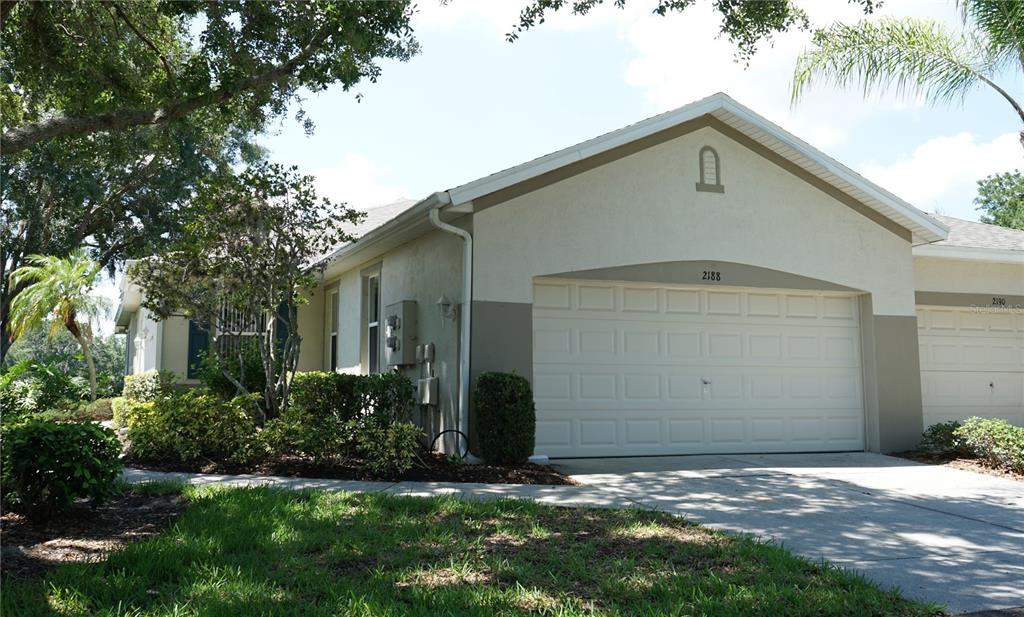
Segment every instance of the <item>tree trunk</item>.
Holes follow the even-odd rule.
[[[78,333],[72,332],[76,340],[82,349],[89,373],[90,387],[90,402],[94,402],[97,397],[97,379],[95,366],[90,346],[84,335],[79,332]]]

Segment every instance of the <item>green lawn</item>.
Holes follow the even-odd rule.
[[[5,581],[2,596],[3,615],[408,615],[536,614],[567,615],[917,615],[934,614],[935,608],[907,602],[892,592],[885,592],[860,577],[798,558],[778,547],[713,532],[666,515],[639,510],[623,511],[556,508],[514,501],[478,503],[438,497],[429,499],[319,492],[282,492],[266,489],[187,489],[193,504],[171,529],[151,540],[129,546],[111,555],[105,563],[66,565],[37,581]]]

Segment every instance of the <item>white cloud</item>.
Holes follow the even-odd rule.
[[[980,142],[973,133],[963,132],[955,135],[932,138],[917,147],[910,156],[888,163],[871,162],[863,166],[862,173],[875,182],[919,208],[952,216],[976,220],[977,214],[972,203],[977,181],[991,174],[1005,172],[1021,166],[1021,148],[1018,135],[1014,133],[1003,134],[988,142]]]
[[[663,17],[643,14],[632,16],[633,21],[620,28],[620,35],[635,52],[623,76],[627,84],[640,89],[656,109],[663,110],[680,106],[719,91],[729,94],[771,120],[819,147],[827,148],[843,142],[850,131],[868,115],[876,111],[920,106],[920,102],[901,102],[889,96],[865,102],[857,91],[843,91],[822,86],[811,90],[795,108],[791,106],[789,97],[792,73],[797,55],[810,44],[811,33],[792,30],[776,36],[770,45],[762,44],[748,66],[736,62],[736,46],[719,33],[721,18],[710,3],[697,3],[684,11]],[[851,22],[864,17],[857,3],[804,3],[813,24],[824,25],[837,20]],[[899,11],[920,16],[930,16],[949,21],[953,18],[947,7],[933,3],[902,3],[893,11],[886,3],[871,19]]]
[[[350,208],[363,209],[395,202],[409,196],[409,191],[386,180],[387,171],[370,158],[360,154],[350,153],[333,165],[312,171],[318,194],[337,202],[345,202]]]

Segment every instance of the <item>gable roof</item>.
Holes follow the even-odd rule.
[[[360,228],[364,234],[361,239],[338,248],[331,256],[331,261],[339,260],[371,243],[376,244],[393,230],[409,233],[417,223],[413,218],[440,204],[453,213],[474,212],[473,202],[584,160],[636,142],[703,117],[713,117],[718,123],[763,147],[872,211],[881,217],[910,232],[912,244],[923,244],[945,240],[948,230],[945,225],[739,103],[724,93],[717,93],[709,97],[521,164],[429,196],[404,208],[379,227],[366,229],[372,221],[369,217]],[[424,219],[422,230],[431,229]]]
[[[717,93],[709,97],[533,160],[448,190],[453,206],[457,208],[474,200],[565,166],[631,143],[704,116],[710,116],[720,121],[826,183],[911,232],[915,244],[939,241],[946,237],[946,227],[918,209],[739,103],[724,93]]]

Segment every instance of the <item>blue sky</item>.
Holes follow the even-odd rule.
[[[434,0],[423,0],[413,24],[423,52],[407,63],[386,62],[379,83],[361,85],[362,102],[336,88],[308,98],[303,106],[317,127],[310,137],[289,117],[264,141],[277,161],[295,165],[316,176],[322,193],[355,206],[368,207],[403,197],[420,197],[494,172],[722,90],[924,210],[976,219],[972,199],[977,178],[1022,166],[1016,135],[1020,122],[1008,104],[995,93],[979,90],[959,106],[934,108],[917,101],[875,96],[866,102],[859,91],[818,86],[794,109],[789,104],[790,78],[796,54],[808,44],[808,33],[788,33],[762,49],[747,68],[734,62],[734,46],[717,36],[718,19],[705,0],[681,14],[663,18],[648,14],[653,1],[631,0],[624,11],[608,5],[583,18],[561,13],[510,44],[504,39],[524,1],[453,0],[443,7]],[[891,0],[878,13],[938,18],[959,29],[960,23],[953,3]],[[858,7],[834,0],[805,3],[814,23],[859,19]],[[1006,80],[1012,92],[1020,93],[1024,84],[1020,78]]]
[[[1022,152],[1016,134],[1021,123],[1004,99],[980,89],[959,106],[937,108],[888,96],[864,99],[859,91],[817,87],[795,109],[789,105],[790,80],[796,55],[809,44],[809,34],[796,32],[777,37],[773,46],[764,46],[746,68],[734,61],[734,46],[718,36],[718,17],[704,0],[682,13],[663,18],[649,14],[654,0],[628,0],[625,10],[603,5],[584,18],[561,12],[511,44],[504,40],[526,0],[452,0],[444,7],[436,0],[422,0],[413,25],[423,52],[407,63],[385,62],[379,82],[359,86],[362,102],[337,87],[307,98],[303,107],[317,128],[311,137],[290,117],[263,140],[273,159],[315,175],[320,193],[363,209],[452,187],[722,91],[926,211],[974,219],[975,182],[986,175],[1022,167]],[[952,2],[890,0],[876,13],[938,18],[959,29],[960,22]],[[842,0],[803,1],[815,25],[860,19],[860,10]],[[1011,92],[1022,94],[1024,81],[1019,74],[1002,82]],[[117,303],[117,289],[112,281],[98,290]]]

